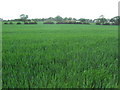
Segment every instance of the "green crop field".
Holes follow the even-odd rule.
[[[3,25],[2,40],[3,38],[2,45],[3,48],[2,53],[2,72],[3,88],[59,88],[118,88],[118,50],[118,26],[106,25],[91,25],[57,24],[49,25],[51,24],[40,24],[35,25],[15,25],[17,24],[9,25]]]

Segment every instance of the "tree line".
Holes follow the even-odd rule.
[[[8,21],[12,24],[12,21],[16,21],[19,25],[21,21],[25,23],[26,24],[37,24],[37,22],[41,21],[45,23],[43,24],[54,24],[55,21],[56,23],[57,24],[86,24],[95,23],[97,25],[120,25],[120,16],[116,16],[110,19],[107,19],[103,16],[105,15],[102,15],[98,18],[93,20],[91,19],[82,18],[78,19],[70,17],[66,17],[64,18],[59,15],[55,17],[43,18],[28,19],[28,15],[22,14],[21,14],[19,19],[7,20],[3,20],[3,21],[7,21],[6,23],[6,25]]]

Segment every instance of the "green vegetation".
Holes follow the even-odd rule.
[[[52,21],[46,21],[44,22],[42,23],[44,24],[56,24]]]
[[[74,24],[59,24],[61,25],[55,24],[51,25],[47,24],[40,24],[42,22],[38,22],[40,23],[35,25],[23,25],[25,24],[19,25],[14,24],[12,25],[4,25],[3,23],[3,48],[2,65],[3,73],[2,71],[3,84],[3,88],[59,88],[117,88],[118,86],[118,69],[117,65],[118,59],[118,51],[117,53],[118,45],[118,38],[117,34],[118,34],[117,26],[86,25]]]
[[[2,22],[0,20],[0,89],[2,89]]]
[[[86,24],[88,23],[84,23],[73,21],[60,21],[55,24]]]
[[[40,21],[44,23],[42,24],[89,24],[93,23],[97,25],[120,25],[119,21],[120,23],[120,16],[116,16],[110,19],[107,19],[103,16],[105,15],[101,15],[99,18],[92,20],[93,19],[88,19],[82,18],[78,19],[70,17],[68,18],[66,17],[64,18],[58,15],[59,16],[54,17],[44,18],[28,19],[28,15],[22,14],[21,14],[19,19],[7,20],[1,20],[6,23],[3,24],[14,24],[12,23],[15,22],[19,22],[16,24],[22,24],[24,22],[24,24],[38,24],[36,23]],[[20,23],[21,21],[22,23]],[[9,22],[10,20],[10,23]]]
[[[24,22],[24,24],[37,24],[37,22],[33,21],[29,22]]]
[[[23,24],[21,22],[17,22],[16,24]]]

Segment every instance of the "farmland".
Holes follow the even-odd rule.
[[[62,24],[52,24],[54,25],[46,24],[42,24],[40,23],[36,25],[15,25],[17,24],[9,25],[3,25],[2,39],[3,39],[2,45],[3,49],[2,54],[2,67],[3,71],[2,72],[3,88],[59,88],[117,88],[118,84],[118,51],[117,53],[118,47],[118,26],[112,26],[94,25]]]

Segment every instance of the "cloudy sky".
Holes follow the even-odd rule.
[[[120,0],[1,0],[0,11],[1,11],[0,16],[0,18],[7,19],[14,19],[19,18],[20,14],[26,14],[30,17],[28,18],[41,18],[54,17],[58,15],[62,16],[63,17],[71,17],[79,19],[80,18],[84,18],[95,19],[99,17],[100,15],[104,15],[106,19],[107,18],[111,18],[118,15],[118,3]]]

